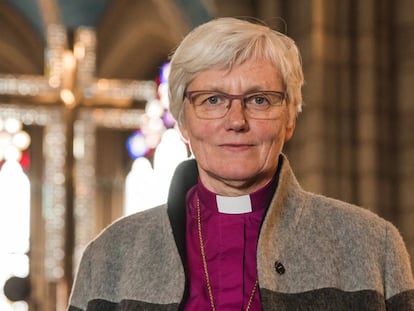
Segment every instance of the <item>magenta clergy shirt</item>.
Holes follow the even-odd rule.
[[[186,229],[187,257],[187,269],[189,280],[189,297],[185,307],[185,311],[200,310],[211,310],[210,302],[201,254],[197,220],[197,200],[200,199],[202,234],[207,262],[207,266],[216,310],[245,310],[257,278],[256,259],[256,251],[259,231],[262,220],[273,191],[272,182],[250,195],[252,211],[247,213],[237,214],[225,214],[218,211],[216,195],[205,188],[200,181],[187,194],[186,201],[187,211],[186,215],[187,221]],[[259,290],[257,288],[249,310],[261,310]]]

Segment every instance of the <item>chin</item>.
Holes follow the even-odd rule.
[[[238,168],[230,169],[230,170],[227,168],[223,170],[219,171],[217,175],[221,178],[226,180],[238,182],[242,182],[241,183],[252,180],[257,178],[256,177],[261,173],[255,170],[250,171],[245,169],[241,170],[240,167],[236,167]]]

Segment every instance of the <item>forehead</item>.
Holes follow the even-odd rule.
[[[188,86],[188,90],[204,89],[205,90],[218,90],[227,91],[231,90],[236,91],[261,90],[280,90],[283,86],[283,80],[279,69],[269,61],[261,59],[250,59],[241,64],[237,64],[229,69],[224,69],[216,67],[199,72]]]

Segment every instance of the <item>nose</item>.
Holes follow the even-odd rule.
[[[229,107],[226,116],[226,128],[230,130],[238,131],[238,132],[247,130],[248,128],[248,124],[246,116],[246,113],[243,102],[241,99],[234,99],[230,102]]]

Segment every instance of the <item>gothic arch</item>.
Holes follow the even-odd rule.
[[[97,63],[98,76],[108,78],[135,79],[152,79],[157,75],[159,66],[166,58],[189,29],[184,17],[173,1],[147,1],[123,0],[121,1],[112,1],[97,27],[98,48]]]

